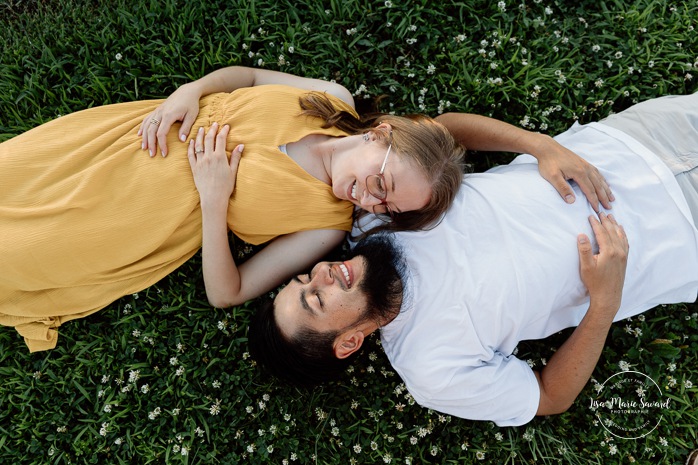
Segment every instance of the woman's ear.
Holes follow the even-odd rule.
[[[364,334],[362,330],[352,329],[338,336],[335,340],[333,348],[335,356],[339,359],[343,359],[348,357],[360,349],[364,341]]]

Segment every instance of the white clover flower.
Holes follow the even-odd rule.
[[[433,64],[429,64],[427,68],[427,74],[434,74],[436,69],[436,68]]]
[[[346,34],[350,36],[355,34],[357,32],[357,28],[351,28],[346,30]]]
[[[684,388],[686,389],[690,389],[694,386],[693,385],[692,381],[688,380],[684,380]]]
[[[56,428],[57,433],[65,433],[67,431],[67,427],[63,426],[60,426]]]
[[[141,334],[141,331],[137,329],[136,329],[132,331],[132,336],[136,338],[139,338]]]
[[[659,439],[659,443],[663,446],[666,447],[668,446],[668,442],[664,437],[660,437]]]
[[[417,437],[413,436],[410,437],[410,442],[412,445],[416,445],[418,441]]]
[[[383,456],[383,461],[388,464],[392,462],[392,458],[391,454],[387,453]]]
[[[684,80],[689,81],[691,81],[693,78],[692,74],[688,73],[686,73],[684,77]]]
[[[500,432],[499,432],[495,434],[495,439],[498,441],[502,441],[503,439],[504,438],[502,433]]]
[[[667,367],[668,371],[670,372],[674,372],[676,369],[676,364],[672,362]]]
[[[274,448],[274,446],[273,445],[269,445],[267,448],[267,451],[270,455],[273,452]]]
[[[180,412],[180,409],[178,408],[174,408],[176,409],[173,409],[171,413],[173,417],[174,416],[178,416]]]
[[[214,380],[212,383],[212,387],[216,389],[220,388],[221,386],[221,382],[218,380]]]
[[[595,52],[596,52],[600,51],[601,47],[597,44],[594,44],[592,47],[592,51]]]
[[[184,446],[182,446],[181,449],[181,455],[183,456],[187,456],[189,452],[189,450]]]
[[[393,5],[391,1],[390,0],[386,0],[384,3],[384,6],[388,8],[391,8]]]
[[[499,1],[497,5],[497,6],[501,13],[506,11],[506,3],[503,1]]]
[[[140,389],[143,394],[147,394],[149,391],[149,384],[143,384],[145,385],[141,386],[141,389]]]
[[[611,455],[615,455],[618,451],[617,446],[614,444],[610,444],[609,447],[609,454]]]
[[[618,364],[619,368],[623,371],[627,371],[630,369],[630,365],[628,362],[621,360]]]
[[[493,70],[498,68],[498,64],[493,62],[491,63],[490,64],[490,68]]]
[[[417,30],[417,26],[415,25],[410,25],[408,29],[413,32]]]
[[[336,437],[337,436],[339,436],[340,432],[338,427],[333,427],[331,431],[331,434]]]
[[[181,376],[185,371],[184,367],[180,366],[175,372],[176,376]]]
[[[361,445],[357,444],[353,446],[353,450],[356,454],[360,454],[362,450],[362,449]]]
[[[416,43],[417,41],[417,39],[415,38],[409,38],[405,40],[408,45],[412,45]]]
[[[101,437],[102,435],[103,437],[107,435],[109,423],[107,422],[102,423],[99,433]]]
[[[436,456],[438,454],[438,450],[437,446],[432,446],[430,452],[432,456]]]
[[[156,407],[153,411],[149,412],[148,417],[150,420],[154,420],[156,418],[160,415],[161,411],[160,407]]]
[[[482,451],[477,451],[476,454],[476,458],[481,461],[485,459],[485,453]]]
[[[173,447],[173,452],[177,453],[181,450],[181,446],[177,444],[176,443]]]
[[[296,461],[297,460],[297,456],[296,453],[291,453],[290,459],[293,461]]]
[[[248,453],[252,453],[254,452],[256,447],[254,443],[247,445],[247,449]]]
[[[455,41],[459,43],[464,42],[466,39],[466,35],[464,34],[460,34],[455,37],[454,38]]]
[[[544,11],[545,14],[547,15],[551,15],[553,14],[553,10],[549,7],[546,7]]]
[[[130,370],[129,373],[129,382],[131,383],[135,382],[139,379],[140,375],[140,370]]]
[[[600,78],[596,80],[595,83],[594,83],[597,88],[602,88],[604,84],[604,80]]]

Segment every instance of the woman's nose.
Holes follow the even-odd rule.
[[[364,191],[360,199],[360,204],[363,208],[367,210],[372,211],[372,207],[383,203],[383,201],[372,195],[368,190],[364,190]]]

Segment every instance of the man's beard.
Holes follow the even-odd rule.
[[[400,249],[385,235],[376,235],[363,240],[352,250],[352,257],[362,255],[365,259],[365,272],[363,278],[359,284],[359,288],[366,297],[367,307],[364,318],[372,320],[380,326],[387,324],[398,314],[403,296],[403,278],[406,267]]]

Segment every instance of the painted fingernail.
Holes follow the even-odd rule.
[[[187,141],[186,140],[186,136],[185,134],[181,134],[180,136],[180,140],[183,142]]]
[[[200,127],[198,131],[199,133],[200,131],[200,133],[204,131],[204,128],[202,127]]]
[[[153,157],[154,155],[153,151],[151,148],[149,151],[150,157]]]
[[[579,235],[578,238],[578,240],[580,244],[584,244],[588,242],[588,238],[584,235]]]
[[[569,204],[573,203],[575,201],[575,197],[571,194],[569,194],[565,197],[565,201]]]
[[[239,144],[238,147],[239,152],[242,153],[244,149],[244,144]]]

